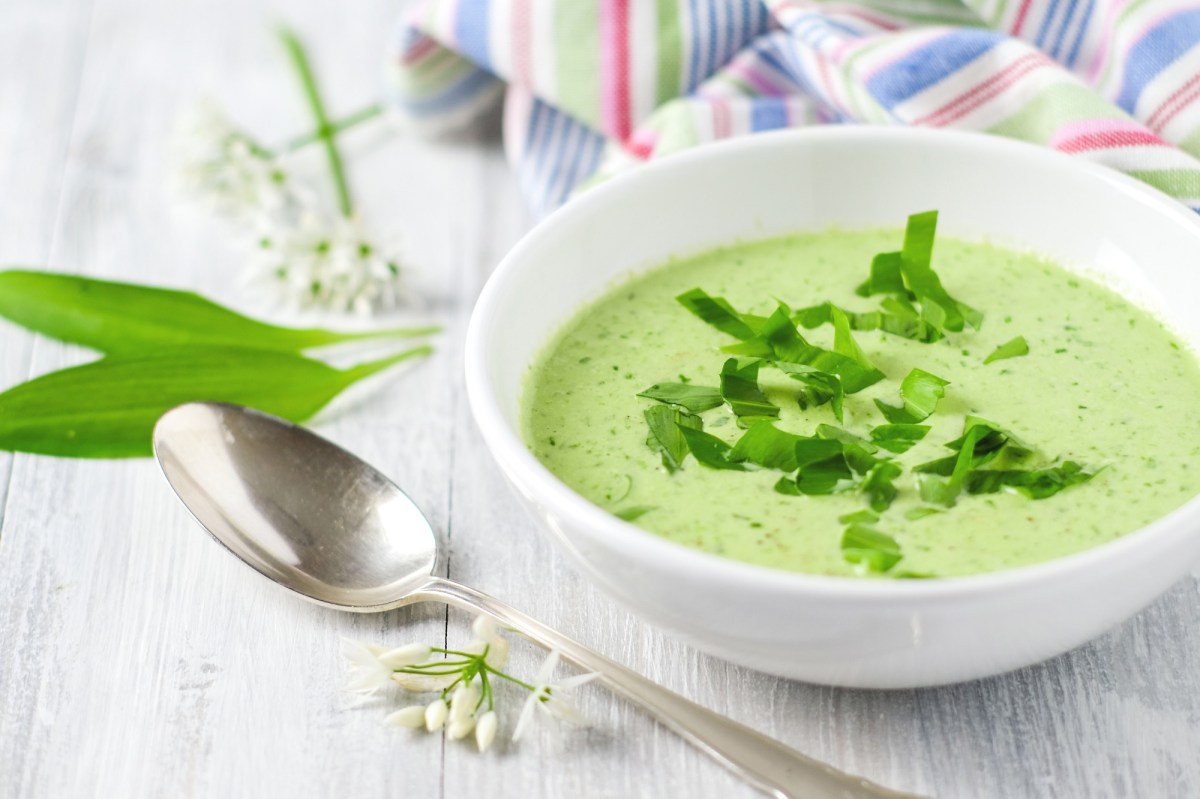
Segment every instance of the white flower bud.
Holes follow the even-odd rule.
[[[464,719],[451,722],[446,731],[447,736],[453,740],[458,740],[466,737],[475,727],[476,722],[474,717],[468,717]]]
[[[497,626],[494,620],[490,616],[480,615],[474,621],[472,625],[472,629],[477,639],[486,642],[490,642],[497,634]]]
[[[427,707],[419,705],[415,705],[400,709],[388,715],[384,720],[385,725],[416,729],[426,725]]]
[[[489,710],[481,715],[476,723],[475,732],[476,742],[480,752],[486,751],[492,743],[496,734],[498,723],[497,717],[495,712]]]
[[[449,709],[445,701],[439,698],[426,707],[424,714],[425,725],[428,731],[433,731],[440,730],[445,724]]]
[[[414,665],[428,659],[431,653],[431,646],[419,643],[415,643],[392,649],[383,653],[378,656],[380,661],[390,668],[396,669]]]
[[[452,722],[459,722],[473,716],[481,697],[481,691],[475,683],[461,684],[454,692],[451,699],[449,717]]]

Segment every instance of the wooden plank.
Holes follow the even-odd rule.
[[[58,2],[21,1],[8,3],[0,30],[0,92],[0,185],[7,189],[0,193],[0,230],[6,231],[0,242],[0,266],[44,264],[51,260],[51,243],[57,213],[89,22],[90,0],[62,0]],[[0,387],[7,387],[27,378],[33,338],[0,319]],[[0,522],[2,526],[13,456],[0,452]]]

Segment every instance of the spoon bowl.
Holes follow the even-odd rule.
[[[343,449],[292,424],[256,411],[218,403],[194,403],[177,408],[162,417],[154,431],[154,449],[163,472],[196,519],[225,547],[263,575],[321,605],[356,612],[379,612],[409,603],[413,593],[429,582],[438,564],[437,538],[421,510],[390,480]]]
[[[419,601],[439,601],[488,615],[539,645],[559,651],[565,660],[600,675],[601,681],[755,787],[778,799],[792,797],[858,799],[907,796],[833,769],[751,729],[690,702],[494,598],[433,574],[438,565],[437,537],[427,519],[402,490],[365,462],[305,429],[259,411],[221,403],[192,403],[171,410],[158,421],[153,434],[154,452],[170,484],[198,522],[226,548],[269,579],[321,605],[347,611],[378,612]]]

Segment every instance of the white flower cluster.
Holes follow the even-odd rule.
[[[509,644],[489,617],[479,616],[473,624],[474,640],[460,650],[441,649],[422,644],[413,644],[389,650],[346,640],[343,653],[350,659],[351,677],[346,689],[361,693],[373,693],[391,682],[412,693],[440,693],[431,703],[407,706],[388,715],[383,722],[392,726],[443,732],[452,740],[464,739],[473,732],[479,752],[486,751],[494,741],[500,723],[495,710],[494,680],[498,678],[530,691],[511,736],[514,743],[524,734],[535,711],[540,711],[577,724],[585,721],[563,694],[596,678],[598,674],[577,675],[556,683],[551,682],[560,659],[558,650],[551,651],[532,684],[519,680],[503,670],[508,660]],[[445,657],[431,659],[435,653]]]
[[[356,218],[329,218],[313,191],[300,183],[286,166],[286,155],[267,149],[234,124],[213,102],[205,102],[178,124],[173,149],[175,172],[180,186],[199,197],[247,231],[246,239],[254,244],[248,272],[249,283],[269,288],[291,310],[315,309],[353,312],[364,315],[393,310],[408,299],[397,255],[367,240]]]

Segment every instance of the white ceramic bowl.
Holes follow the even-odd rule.
[[[881,688],[928,686],[982,677],[1040,661],[1083,643],[1139,610],[1187,572],[1200,556],[1200,498],[1145,528],[1111,543],[1048,563],[980,576],[916,581],[872,581],[793,574],[739,563],[674,544],[616,518],[573,493],[530,454],[520,437],[520,396],[530,363],[554,332],[583,304],[629,273],[726,242],[829,227],[898,226],[910,211],[940,209],[939,234],[994,242],[1051,256],[1065,266],[1099,273],[1136,302],[1161,314],[1193,348],[1200,340],[1200,219],[1173,200],[1115,172],[1032,146],[992,137],[910,129],[834,127],[751,136],[673,156],[591,190],[547,218],[509,253],[486,285],[472,317],[466,345],[466,375],[471,407],[493,456],[528,508],[582,572],[639,615],[706,652],[767,672],[829,685]]]

